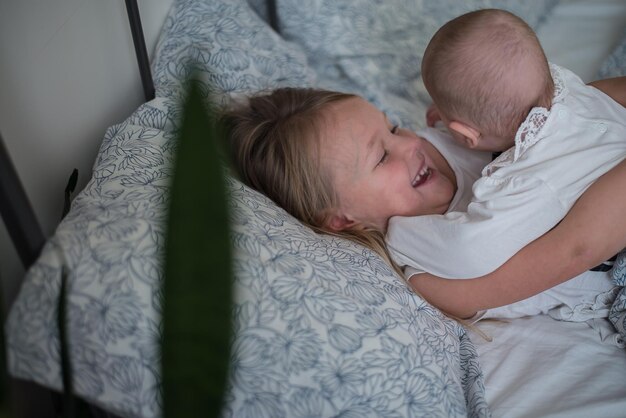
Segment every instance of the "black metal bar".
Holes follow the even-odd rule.
[[[275,0],[267,0],[267,10],[269,22],[270,25],[276,33],[280,33],[278,17],[277,11],[276,2]]]
[[[0,136],[0,213],[24,267],[27,268],[36,260],[45,241],[44,235],[10,158],[1,135]]]
[[[155,91],[146,47],[138,7],[136,0],[125,0],[133,40],[143,88],[146,101],[152,100],[155,96]]]
[[[78,179],[78,171],[75,167],[69,179],[65,189],[64,198],[64,205],[61,218],[62,219],[68,214],[71,207],[71,195],[74,191],[76,187]]]

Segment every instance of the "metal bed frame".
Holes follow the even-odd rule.
[[[0,133],[0,213],[23,266],[27,269],[36,260],[46,239],[7,150]],[[133,40],[146,102],[154,98],[154,88],[145,41],[141,24],[137,0],[125,0]],[[70,183],[75,182],[75,171],[70,178]],[[69,183],[65,194],[71,190]]]
[[[25,269],[31,266],[38,257],[46,239],[7,150],[0,133],[0,214],[4,222],[12,242]],[[155,92],[146,45],[142,28],[137,0],[125,0],[128,17],[144,94],[146,103],[155,97]],[[278,33],[278,18],[275,0],[266,0],[268,23]],[[118,418],[117,416],[98,407],[88,404],[89,410],[93,418]],[[64,213],[69,210],[70,196],[76,181],[76,169],[68,180],[68,185],[65,191],[65,208]],[[51,390],[43,388],[51,393],[53,408],[59,409],[61,395]]]

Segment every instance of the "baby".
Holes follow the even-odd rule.
[[[486,167],[473,187],[473,198],[466,211],[427,216],[391,218],[386,238],[394,260],[404,267],[406,277],[425,272],[446,278],[470,278],[484,275],[496,269],[523,247],[555,226],[566,214],[581,194],[599,177],[622,161],[626,155],[626,109],[597,89],[586,85],[572,72],[548,63],[539,41],[530,27],[515,15],[502,10],[486,9],[465,14],[445,24],[434,36],[427,47],[422,64],[423,80],[435,104],[427,116],[430,124],[440,118],[456,141],[470,148],[504,152]],[[511,316],[540,313],[562,304],[569,305],[581,300],[581,294],[571,288],[547,298],[539,298],[537,304]],[[579,290],[597,295],[612,288],[610,280],[602,275],[596,275],[596,280],[585,278]]]

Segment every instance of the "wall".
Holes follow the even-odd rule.
[[[78,190],[82,189],[90,177],[92,165],[106,128],[125,119],[144,100],[124,0],[0,0],[0,129],[11,158],[46,236],[52,235],[62,213],[64,188],[73,169],[79,169]],[[6,306],[14,297],[24,272],[4,225],[0,221],[0,273]],[[153,52],[160,29],[173,0],[138,0],[149,55]]]

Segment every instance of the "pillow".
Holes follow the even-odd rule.
[[[167,18],[157,43],[152,69],[157,97],[178,98],[184,92],[183,84],[191,75],[204,87],[204,95],[222,104],[234,96],[284,86],[308,86],[314,83],[316,74],[308,68],[306,56],[301,48],[280,38],[243,0],[227,1],[204,1],[183,0],[175,2]]]
[[[473,346],[463,328],[417,297],[377,254],[350,241],[317,234],[297,221],[264,196],[231,179],[230,186],[233,205],[233,241],[236,257],[236,292],[234,369],[226,416],[245,417],[339,416],[350,414],[369,416],[451,416],[487,415],[479,367]]]
[[[466,12],[482,8],[500,8],[508,10],[523,18],[536,29],[559,0],[544,0],[537,2],[520,2],[516,0],[478,0],[461,2],[454,0],[416,2],[412,0],[378,1],[364,0],[315,0],[304,2],[297,0],[282,0],[277,3],[280,30],[284,38],[301,46],[308,56],[311,67],[318,73],[320,84],[326,87],[361,94],[406,127],[416,130],[425,126],[425,113],[428,105],[432,102],[421,80],[421,60],[427,44],[438,28],[449,20]]]
[[[77,393],[86,400],[124,417],[157,417],[161,414],[158,381],[160,362],[158,346],[160,287],[167,187],[185,77],[193,70],[205,87],[205,93],[225,101],[234,96],[283,85],[314,85],[316,77],[300,47],[278,37],[242,0],[176,1],[169,15],[158,44],[153,65],[157,98],[141,107],[123,123],[108,128],[96,161],[92,179],[74,200],[71,210],[42,251],[41,257],[29,271],[7,321],[7,350],[11,375],[61,389],[55,311],[62,268],[68,272],[68,304],[70,344]],[[224,415],[236,417],[323,416],[353,414],[376,416],[488,416],[482,376],[475,349],[464,329],[416,296],[376,253],[349,241],[313,233],[268,199],[230,178],[235,278],[234,338],[231,376]],[[408,115],[411,108],[398,96],[380,97],[398,115]],[[380,69],[379,63],[361,72],[363,82]],[[352,80],[336,77],[337,85],[349,86]]]
[[[428,38],[423,35],[423,27],[419,20],[420,9],[414,1],[374,2],[366,0],[316,0],[303,3],[296,0],[283,0],[278,3],[277,9],[280,31],[284,38],[301,46],[308,56],[310,66],[318,73],[319,84],[326,88],[360,94],[385,112],[394,122],[415,130],[422,126],[427,104],[431,101],[420,79],[420,63]]]

